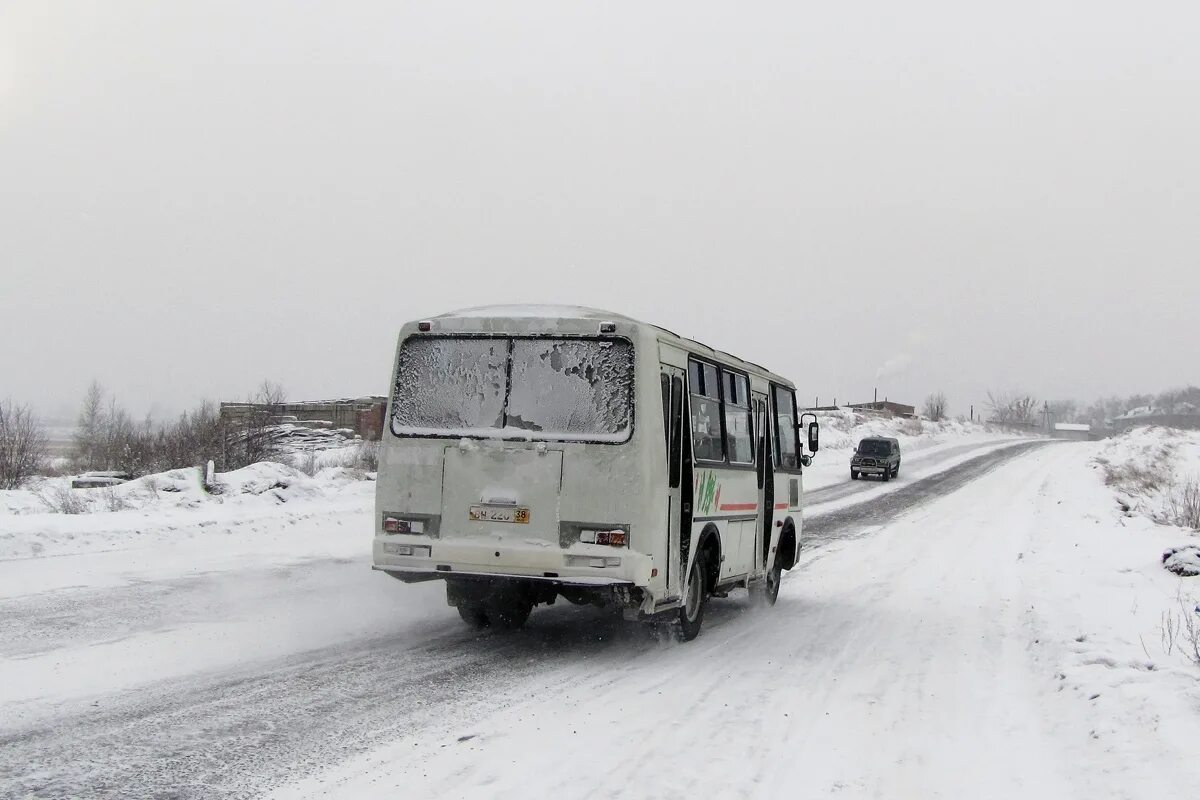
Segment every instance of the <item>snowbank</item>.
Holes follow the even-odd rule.
[[[1105,441],[1094,460],[1106,483],[1113,489],[1118,504],[1124,512],[1146,517],[1160,524],[1194,529],[1199,527],[1200,485],[1200,432],[1151,426],[1135,428]]]
[[[267,461],[218,475],[207,488],[198,469],[182,469],[146,476],[117,486],[91,489],[71,489],[69,477],[41,479],[25,490],[0,491],[0,560],[91,552],[147,546],[159,541],[172,541],[199,536],[230,533],[234,528],[265,517],[304,517],[339,509],[359,511],[369,507],[373,494],[373,474],[346,467],[323,467],[312,478],[292,466]]]

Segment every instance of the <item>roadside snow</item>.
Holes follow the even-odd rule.
[[[1185,578],[1200,576],[1200,537],[1197,530],[1200,526],[1200,432],[1152,426],[1132,429],[1106,441],[1095,457],[1094,463],[1113,492],[1116,505],[1127,517],[1159,523],[1164,535],[1171,537],[1161,556],[1162,566],[1168,571]],[[1195,586],[1194,593],[1200,595],[1200,586]]]
[[[392,580],[369,571],[374,483],[368,473],[341,467],[323,468],[312,478],[287,465],[267,462],[220,474],[206,491],[197,469],[176,470],[135,480],[110,489],[70,489],[69,478],[45,480],[31,491],[0,492],[0,602],[4,603],[0,624],[0,683],[4,688],[7,724],[26,723],[52,713],[57,705],[126,690],[150,682],[243,665],[390,630],[396,618]],[[37,494],[53,498],[56,491],[79,497],[84,513],[50,513]],[[419,616],[446,605],[441,592],[410,592],[415,601],[403,613]],[[46,608],[55,609],[52,625],[46,626]]]
[[[27,490],[0,491],[0,561],[147,546],[158,541],[176,542],[190,537],[229,532],[230,526],[265,517],[286,519],[333,503],[360,506],[373,496],[372,474],[343,467],[324,467],[312,478],[284,464],[265,462],[215,476],[214,485],[205,489],[198,469],[183,469],[147,476],[111,488],[71,489],[70,478],[43,479]],[[74,513],[58,513],[50,509],[68,504]]]

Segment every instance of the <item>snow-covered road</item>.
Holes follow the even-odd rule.
[[[1121,608],[1123,588],[1160,580],[1160,573],[1126,568],[1129,553],[1108,536],[1111,499],[1087,466],[1092,445],[1020,446],[969,457],[947,471],[904,481],[806,522],[806,563],[788,576],[775,609],[752,609],[743,595],[712,602],[701,637],[686,646],[588,609],[557,606],[535,612],[527,629],[509,636],[464,630],[436,584],[405,586],[367,570],[364,555],[0,599],[0,790],[6,796],[339,797],[1014,797],[1194,797],[1200,770],[1192,752],[1200,731],[1194,676],[1170,659],[1130,658],[1121,644],[1140,635],[1138,613]],[[1178,686],[1181,707],[1163,708],[1150,680]]]

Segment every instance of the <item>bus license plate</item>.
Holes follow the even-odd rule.
[[[530,519],[529,509],[525,507],[507,506],[498,507],[494,506],[471,506],[469,510],[469,516],[472,521],[479,521],[527,524]]]

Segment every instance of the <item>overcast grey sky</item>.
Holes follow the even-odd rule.
[[[0,392],[52,414],[73,413],[89,380],[99,378],[133,411],[181,409],[199,398],[240,398],[265,377],[282,383],[294,399],[385,392],[397,327],[408,319],[490,302],[578,302],[643,317],[793,376],[804,399],[865,399],[876,382],[892,398],[913,402],[944,388],[956,414],[993,386],[1082,399],[1199,382],[1200,190],[1200,11],[1194,3],[1068,2],[645,3],[259,2],[0,1]]]

